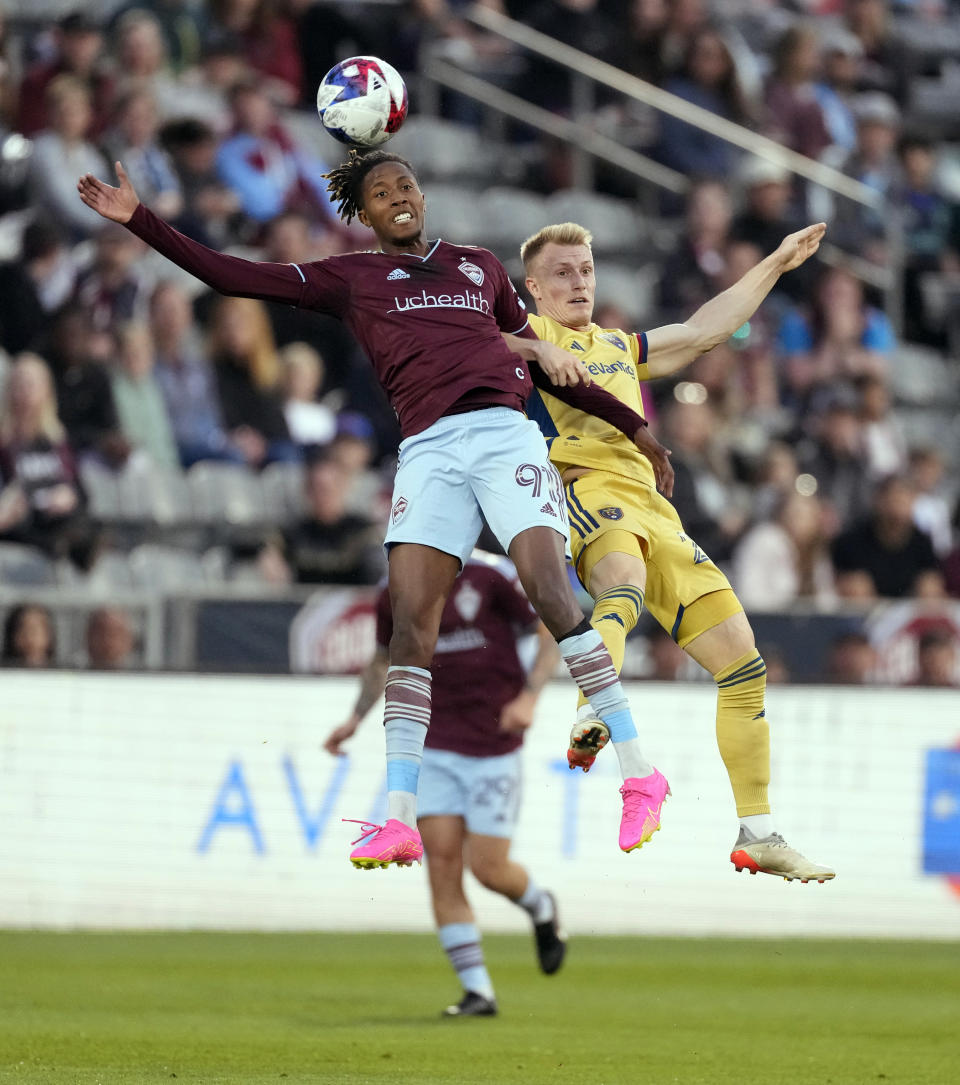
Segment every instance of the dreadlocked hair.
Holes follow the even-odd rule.
[[[361,209],[361,193],[363,180],[374,167],[387,162],[397,162],[408,168],[416,181],[420,182],[412,165],[400,155],[382,150],[375,150],[362,153],[352,149],[347,160],[323,176],[328,180],[327,190],[337,203],[337,213],[348,225]]]

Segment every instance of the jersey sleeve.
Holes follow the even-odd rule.
[[[494,258],[497,277],[497,285],[494,304],[494,315],[500,330],[509,334],[518,334],[528,326],[528,316],[525,305],[519,296],[502,264]]]
[[[393,631],[393,622],[388,589],[384,587],[378,596],[376,602],[376,645],[381,648],[388,648]]]
[[[125,227],[157,251],[220,294],[300,305],[306,283],[305,276],[295,265],[249,261],[217,252],[184,236],[140,203]]]
[[[331,257],[326,259],[302,265],[291,265],[304,276],[304,294],[301,304],[306,308],[342,318],[345,314],[351,293],[349,271],[349,261],[342,257]]]
[[[629,337],[636,368],[638,382],[644,382],[650,379],[648,363],[648,340],[645,332],[638,332]]]

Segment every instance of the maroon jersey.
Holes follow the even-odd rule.
[[[443,415],[499,405],[522,410],[533,383],[580,410],[597,415],[632,438],[645,421],[615,397],[596,386],[577,385],[564,388],[554,386],[536,363],[529,366],[502,340],[501,331],[536,338],[528,326],[524,308],[500,262],[488,250],[436,242],[425,257],[377,252],[350,253],[300,265],[248,261],[218,253],[180,234],[140,204],[126,226],[141,239],[220,293],[286,303],[335,315],[344,321],[366,350],[398,416],[404,438],[421,432]]]
[[[445,604],[432,666],[432,713],[425,746],[472,756],[489,757],[510,753],[522,744],[522,735],[499,730],[500,709],[520,693],[525,685],[525,669],[518,656],[517,635],[532,628],[538,617],[522,592],[510,561],[490,555],[477,555],[469,559]],[[377,643],[387,648],[393,628],[388,591],[384,589],[377,602]]]

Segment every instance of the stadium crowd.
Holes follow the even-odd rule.
[[[376,583],[385,569],[378,541],[388,508],[397,426],[364,356],[335,320],[261,302],[215,296],[79,201],[75,180],[86,171],[112,181],[112,162],[121,159],[143,201],[185,233],[213,247],[277,262],[303,262],[368,245],[367,231],[343,226],[330,204],[322,174],[343,156],[312,112],[316,85],[333,62],[355,52],[383,55],[407,76],[417,112],[418,68],[438,53],[550,110],[571,111],[569,75],[466,21],[460,0],[366,4],[297,0],[145,0],[135,5],[66,8],[56,23],[7,16],[0,27],[0,483],[0,551],[40,553],[74,587],[110,567],[110,557],[156,541],[202,554],[216,544],[225,578],[264,585]],[[755,318],[675,381],[651,387],[650,414],[677,470],[674,501],[692,537],[727,571],[746,608],[761,611],[907,598],[960,599],[959,429],[946,420],[960,393],[960,131],[955,108],[960,7],[954,0],[753,0],[487,0],[484,4],[860,180],[883,197],[883,213],[831,194],[682,121],[597,93],[595,124],[693,181],[686,197],[663,193],[642,260],[658,288],[599,306],[601,326],[647,327],[683,319],[807,221],[827,220],[827,258],[785,279]],[[545,194],[571,185],[570,152],[517,127],[505,133],[524,168],[517,185]],[[40,606],[8,613],[3,661],[53,659],[52,626]],[[446,122],[479,128],[483,119],[475,104],[448,93],[439,100]],[[596,184],[633,216],[632,189],[624,178],[599,167]],[[945,640],[934,628],[922,653],[929,674],[956,672],[937,655]],[[863,658],[854,634],[835,653],[855,673]],[[87,638],[91,666],[96,657],[97,628]],[[515,258],[521,235],[497,252]],[[0,578],[16,567],[0,553]],[[241,511],[228,508],[231,485]]]

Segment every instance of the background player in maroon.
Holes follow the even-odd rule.
[[[423,855],[415,823],[417,780],[430,709],[430,666],[444,602],[481,529],[481,511],[516,568],[525,593],[558,643],[569,669],[599,716],[623,743],[621,762],[634,794],[644,794],[644,778],[652,785],[648,807],[634,803],[620,827],[640,845],[657,828],[666,782],[640,754],[636,731],[619,679],[599,636],[583,616],[566,575],[564,556],[567,529],[562,489],[537,426],[521,413],[533,380],[586,411],[599,414],[649,453],[661,484],[669,489],[673,478],[666,453],[648,433],[642,418],[610,395],[580,382],[584,371],[575,357],[531,337],[524,310],[501,264],[486,250],[426,240],[423,196],[411,165],[396,155],[376,152],[352,157],[331,174],[331,189],[347,222],[356,215],[375,232],[380,250],[337,256],[300,266],[252,262],[220,254],[184,237],[142,205],[119,162],[117,188],[86,174],[77,184],[81,200],[106,218],[121,222],[150,245],[221,293],[280,301],[340,316],[366,349],[398,415],[403,436],[388,534],[390,594],[394,621],[384,715],[388,784],[388,820],[351,853],[351,862],[362,867],[409,864]]]
[[[526,869],[509,856],[520,801],[521,783],[520,747],[543,686],[555,671],[558,656],[551,637],[523,595],[509,560],[476,550],[467,562],[445,605],[432,667],[432,719],[426,738],[418,794],[418,822],[428,863],[432,903],[440,940],[464,988],[462,1000],[445,1011],[450,1016],[493,1015],[497,1009],[493,986],[484,962],[479,930],[462,882],[465,861],[481,884],[517,903],[533,921],[540,968],[550,975],[561,966],[565,951],[553,895],[536,886]],[[383,692],[389,664],[388,649],[393,630],[388,591],[382,591],[377,603],[377,650],[361,679],[361,689],[351,716],[328,736],[325,749],[337,755]],[[527,672],[517,637],[538,626],[537,633],[524,639],[535,641],[536,656]]]

